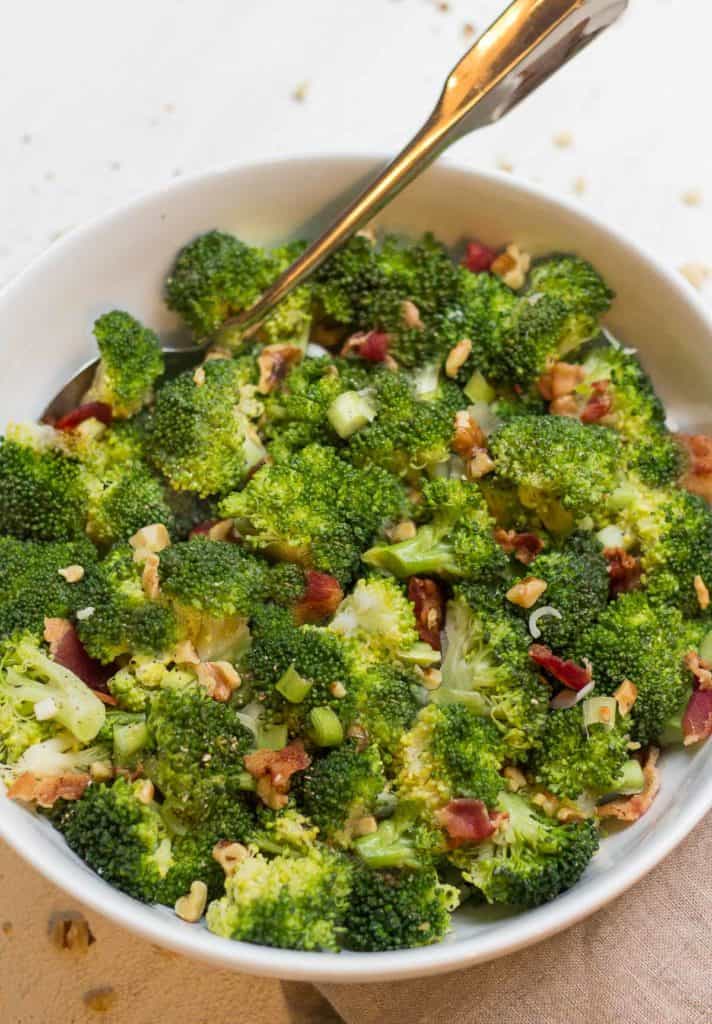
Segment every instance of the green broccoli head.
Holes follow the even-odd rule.
[[[81,470],[76,462],[53,448],[36,447],[5,439],[0,442],[0,528],[2,532],[22,539],[45,540],[68,540],[82,536],[87,513],[87,497]]]
[[[640,523],[640,547],[646,587],[650,600],[657,604],[674,604],[687,616],[696,617],[702,613],[695,588],[695,579],[698,575],[708,586],[712,580],[712,511],[704,499],[680,489],[660,493],[657,506],[645,520]]]
[[[478,599],[469,604],[463,595],[448,604],[445,628],[447,643],[442,668],[442,685],[432,693],[432,700],[439,705],[461,705],[473,713],[490,719],[501,733],[502,741],[511,757],[521,757],[535,744],[543,729],[549,698],[548,690],[534,670],[528,655],[529,637],[525,626],[499,602],[487,609]]]
[[[361,553],[385,523],[396,518],[404,502],[402,486],[389,474],[377,467],[357,468],[348,464],[332,448],[310,445],[285,461],[260,467],[242,490],[224,498],[219,507],[221,516],[232,517],[245,545],[277,559],[294,562],[330,573],[344,583],[352,577],[358,566]]]
[[[343,856],[321,848],[315,848],[302,855],[279,855],[269,860],[255,852],[243,860],[226,880],[224,897],[210,904],[206,917],[208,928],[218,936],[280,948],[307,950],[337,950],[344,914],[347,908],[351,874],[350,864]]]
[[[616,475],[621,456],[621,444],[614,431],[595,425],[584,425],[575,419],[550,415],[538,416],[523,415],[507,420],[490,436],[489,447],[495,461],[497,478],[516,485],[521,503],[526,507],[535,510],[545,525],[554,532],[567,532],[577,520],[597,510],[616,483]]]
[[[373,812],[376,800],[386,785],[381,759],[377,747],[371,746],[360,752],[353,743],[347,743],[316,760],[305,770],[298,784],[297,798],[305,813],[318,828],[320,837],[342,846],[349,846],[354,834],[358,834],[360,820]]]
[[[129,713],[145,712],[149,706],[151,692],[161,688],[171,688],[180,689],[195,682],[195,674],[187,668],[180,668],[170,665],[164,660],[157,660],[150,657],[135,656],[127,664],[122,666],[108,681],[108,689],[116,699],[120,708]]]
[[[328,627],[330,631],[355,641],[376,658],[382,657],[391,658],[407,651],[418,641],[414,610],[401,585],[390,577],[372,577],[359,580],[353,590],[339,605]]]
[[[381,544],[364,553],[363,559],[366,563],[402,578],[417,575],[439,575],[448,578],[488,578],[501,571],[506,562],[503,552],[493,539],[492,532],[494,521],[490,515],[483,495],[477,485],[454,478],[439,478],[425,484],[423,488],[423,514],[431,516],[418,529],[413,538],[388,545]]]
[[[248,245],[229,234],[218,231],[211,231],[196,238],[180,251],[171,272],[166,281],[165,294],[168,307],[180,315],[199,338],[214,333],[228,317],[249,307],[267,287],[278,270],[278,262],[263,250]]]
[[[575,799],[586,791],[596,797],[616,792],[618,780],[628,757],[629,721],[617,715],[612,729],[601,723],[585,726],[582,705],[568,709],[555,710],[548,716],[540,747],[535,753],[533,764],[536,781],[558,797]]]
[[[417,714],[423,706],[426,692],[420,679],[413,669],[390,662],[379,662],[368,665],[359,675],[356,719],[371,740],[377,744],[385,763],[390,764],[399,746],[402,735],[411,728]]]
[[[162,592],[179,606],[185,606],[216,616],[240,614],[248,618],[253,607],[268,595],[270,566],[235,544],[198,538],[172,545],[161,553],[159,572]]]
[[[567,307],[568,319],[557,348],[559,355],[578,347],[598,331],[599,320],[608,309],[613,298],[613,293],[590,263],[577,257],[565,255],[555,255],[536,262],[531,271],[527,288],[527,296],[541,295],[557,299]]]
[[[164,371],[164,363],[159,339],[156,334],[126,312],[115,310],[100,317],[94,324],[94,332],[100,352],[100,361],[92,384],[83,401],[99,401],[109,405],[115,418],[124,419],[133,416],[150,401],[155,381]]]
[[[344,947],[358,952],[370,952],[424,946],[441,940],[450,928],[450,915],[460,901],[456,887],[441,882],[433,868],[410,870],[369,870],[364,868],[355,871],[345,923]]]
[[[168,381],[157,391],[155,407],[146,426],[146,449],[148,457],[167,478],[174,489],[195,491],[202,497],[223,493],[240,484],[265,455],[261,440],[241,404],[252,391],[255,378],[255,362],[247,356],[236,360],[224,359],[209,360],[203,365],[204,381],[192,371],[187,371]]]
[[[490,840],[473,847],[464,848],[453,855],[453,862],[462,869],[465,880],[479,890],[488,902],[523,907],[534,907],[551,900],[577,882],[598,848],[598,838],[595,825],[590,819],[570,824],[563,824],[542,814],[521,795],[502,791],[498,800],[498,809],[508,817]]]

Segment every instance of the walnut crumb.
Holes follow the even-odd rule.
[[[577,176],[572,183],[572,190],[576,196],[583,196],[587,189],[587,184],[586,179],[582,176]]]
[[[472,341],[468,338],[462,338],[450,351],[446,359],[445,366],[446,375],[451,378],[456,377],[458,372],[470,356],[472,349]]]
[[[310,85],[309,81],[305,80],[297,84],[292,94],[292,98],[297,102],[303,103],[306,99],[309,91]]]
[[[50,941],[55,948],[60,951],[66,950],[78,954],[86,954],[89,947],[95,940],[87,921],[79,914],[56,914],[50,921]]]
[[[504,770],[504,776],[507,781],[507,786],[510,791],[516,792],[527,785],[527,781],[522,771],[517,766],[509,765]]]
[[[477,448],[466,464],[466,474],[468,479],[473,480],[477,480],[492,472],[495,467],[495,463],[485,448]]]
[[[562,131],[554,135],[552,140],[554,145],[558,148],[563,149],[571,147],[573,143],[573,134],[569,131]]]
[[[710,596],[709,591],[704,581],[700,575],[695,575],[693,583],[696,595],[699,606],[702,610],[706,610],[709,606],[710,602]]]
[[[684,191],[681,195],[681,200],[683,204],[692,207],[697,207],[703,204],[703,195],[701,189],[697,188],[691,188]]]
[[[212,858],[220,864],[226,876],[230,876],[237,868],[249,855],[248,849],[242,844],[238,842],[232,842],[228,840],[221,840],[215,846],[212,851]]]
[[[511,173],[514,169],[514,165],[508,158],[504,157],[498,157],[496,165],[498,169],[504,172]]]
[[[492,263],[491,271],[501,278],[504,283],[514,290],[518,290],[524,285],[531,263],[531,256],[521,249],[516,243],[512,243]]]
[[[388,531],[388,535],[390,540],[395,543],[411,539],[416,535],[417,529],[415,523],[411,520],[404,520],[397,524]]]
[[[58,574],[62,576],[68,583],[75,583],[81,581],[86,573],[82,565],[77,564],[73,564],[58,570]]]
[[[474,24],[470,22],[466,22],[463,26],[462,32],[465,38],[471,38],[475,35],[476,29]]]
[[[701,289],[712,273],[712,268],[705,264],[698,262],[689,262],[679,267],[679,271],[695,289]]]
[[[189,923],[197,923],[201,918],[206,906],[208,893],[206,884],[202,881],[194,881],[191,885],[189,894],[178,899],[175,904],[175,912],[178,917]]]
[[[200,387],[204,385],[206,380],[206,374],[205,370],[203,366],[198,366],[194,372],[193,376],[193,380],[196,386]]]
[[[631,680],[625,679],[612,694],[617,703],[618,709],[621,716],[627,715],[633,706],[638,696],[638,690],[635,684]]]

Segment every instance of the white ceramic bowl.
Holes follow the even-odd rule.
[[[374,158],[334,157],[289,160],[210,173],[178,183],[140,199],[65,237],[0,294],[0,331],[2,420],[35,417],[70,373],[92,354],[91,325],[97,315],[113,307],[125,308],[169,338],[179,326],[161,303],[162,281],[177,249],[194,235],[219,226],[252,242],[271,243],[312,235],[374,167]],[[570,926],[625,890],[673,849],[712,805],[712,743],[695,752],[668,752],[662,762],[662,791],[648,814],[639,823],[607,839],[580,884],[549,905],[518,915],[464,909],[456,914],[454,932],[439,945],[413,950],[372,954],[334,954],[285,951],[216,938],[200,926],[185,924],[166,909],[147,907],[116,891],[85,867],[46,824],[0,794],[0,835],[53,882],[122,925],[179,952],[258,974],[333,982],[382,980],[449,971],[511,952]],[[673,272],[578,207],[503,175],[487,174],[440,164],[411,186],[379,217],[378,225],[413,234],[430,229],[449,244],[473,236],[496,246],[515,240],[534,255],[562,249],[583,255],[598,267],[618,294],[609,319],[612,330],[627,344],[637,346],[677,425],[703,429],[712,426],[708,395],[712,389],[712,320],[690,288]]]

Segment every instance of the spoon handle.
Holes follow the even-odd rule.
[[[252,307],[227,321],[224,326],[246,331],[258,325],[275,305],[310,275],[330,254],[367,223],[452,142],[475,129],[499,119],[619,17],[629,0],[515,0],[476,42],[449,74],[435,108],[423,126],[388,166],[298,258],[273,284]]]

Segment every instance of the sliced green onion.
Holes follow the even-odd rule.
[[[607,696],[598,696],[589,698],[583,702],[582,706],[583,714],[583,723],[586,728],[596,724],[602,724],[608,731],[614,727],[617,709],[617,702],[613,697]]]
[[[257,747],[260,749],[281,750],[287,743],[288,735],[287,726],[284,724],[277,724],[273,725],[259,725],[257,733]]]
[[[342,724],[333,710],[327,707],[319,707],[311,709],[310,716],[314,742],[319,746],[325,747],[330,746],[336,746],[342,743],[344,736]]]
[[[479,370],[474,371],[464,388],[464,395],[472,402],[484,402],[488,404],[492,402],[496,396],[495,392]]]
[[[712,662],[712,629],[705,634],[699,649],[699,654],[700,658],[708,662]]]
[[[619,775],[614,782],[611,788],[611,793],[618,793],[624,795],[630,795],[641,792],[644,789],[645,783],[642,767],[638,761],[634,759],[629,759],[624,764]]]
[[[295,704],[301,703],[305,698],[312,687],[313,682],[302,677],[296,670],[292,663],[285,672],[276,685],[275,689],[289,702]]]
[[[332,427],[342,439],[346,439],[373,420],[376,415],[376,409],[365,393],[354,391],[345,391],[333,400],[327,411],[327,417]]]
[[[410,664],[428,667],[440,663],[441,659],[441,653],[433,648],[427,643],[423,641],[419,641],[408,649],[399,651],[398,656],[400,660]]]
[[[131,723],[113,726],[113,749],[115,762],[122,767],[128,765],[138,752],[147,744],[149,737],[148,727],[145,721]]]

